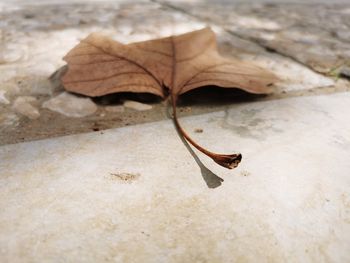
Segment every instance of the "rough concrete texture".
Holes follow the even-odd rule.
[[[211,25],[218,35],[219,48],[222,54],[250,61],[273,71],[281,78],[281,82],[276,84],[276,93],[266,99],[274,99],[282,96],[287,97],[304,95],[309,93],[318,94],[348,90],[350,84],[342,78],[336,68],[329,74],[323,75],[316,72],[306,63],[298,63],[295,58],[284,52],[274,52],[258,39],[248,37],[251,31],[258,31],[263,35],[276,34],[277,29],[287,33],[285,23],[295,18],[295,24],[304,16],[303,4],[298,10],[297,5],[265,5],[232,3],[225,8],[220,8],[219,2],[192,2],[191,7],[187,7],[185,3],[176,1],[168,4],[145,1],[91,1],[87,2],[77,1],[70,2],[52,1],[0,1],[0,28],[1,32],[0,47],[0,145],[89,131],[123,126],[168,118],[166,104],[155,98],[128,94],[98,98],[93,101],[98,109],[91,115],[91,110],[85,114],[76,107],[79,112],[74,112],[63,103],[53,111],[43,106],[63,92],[59,79],[60,73],[52,74],[66,63],[61,59],[70,49],[91,32],[98,31],[126,43],[182,33]],[[122,106],[125,100],[134,100],[152,105],[152,109],[141,113],[129,108],[122,114],[109,111],[106,107],[115,106]],[[216,103],[180,105],[180,109],[191,114],[198,114],[222,109],[219,98]],[[36,97],[35,105],[25,107],[31,112],[35,106],[38,112],[35,119],[28,117],[34,115],[30,112],[15,111],[13,105],[17,98],[23,96]],[[311,46],[330,49],[322,35],[318,35],[321,42]],[[277,17],[273,20],[262,11],[273,9]],[[337,49],[339,59],[347,56],[347,49]],[[347,26],[342,22],[347,17],[340,16],[338,29]],[[326,16],[333,15],[333,11],[328,14],[322,6],[317,9]],[[237,24],[236,29],[246,33],[233,33],[232,24]],[[208,20],[202,13],[205,11],[213,14]],[[286,18],[284,11],[297,14]],[[342,41],[344,47],[348,46],[346,41],[335,38],[335,41]],[[306,56],[306,48],[297,53]],[[290,43],[290,48],[296,47],[296,43]],[[228,23],[222,26],[222,19]],[[335,4],[332,10],[339,7]],[[190,105],[191,111],[186,110]],[[343,38],[347,35],[341,34]]]
[[[0,208],[0,258],[5,262],[348,262],[350,258],[350,165],[349,160],[350,140],[349,93],[251,103],[229,106],[227,110],[183,119],[183,124],[198,141],[216,151],[231,153],[235,150],[241,150],[244,157],[240,166],[234,170],[226,170],[200,154],[196,157],[180,140],[170,120],[98,132],[0,147]],[[203,129],[202,133],[192,133],[197,128]]]
[[[286,4],[280,1],[261,3],[263,2],[247,3],[241,2],[239,3],[226,1],[207,1],[194,4],[190,2],[181,1],[177,2],[173,1],[168,1],[169,6],[175,7],[184,12],[205,20],[217,23],[234,34],[242,38],[251,40],[258,43],[271,51],[275,51],[289,57],[310,67],[316,71],[330,74],[335,73],[342,74],[342,69],[350,68],[350,2],[336,2],[332,1],[321,4],[308,3],[308,0],[303,4],[293,2]]]
[[[350,149],[349,20],[349,1],[299,0],[220,1],[198,0],[185,1],[39,0],[0,0],[0,262],[318,262],[350,262],[350,256]],[[187,32],[210,25],[217,34],[220,53],[253,62],[276,73],[280,79],[272,96],[254,96],[235,90],[206,87],[182,95],[179,100],[179,116],[192,116],[179,120],[196,141],[214,151],[229,153],[241,150],[244,160],[235,170],[226,170],[182,142],[169,119],[167,103],[147,94],[119,94],[90,99],[64,92],[59,77],[66,71],[61,57],[90,32],[99,31],[125,43]]]

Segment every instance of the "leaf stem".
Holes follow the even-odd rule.
[[[177,116],[176,105],[177,107],[177,95],[173,94],[171,94],[171,98],[173,113],[173,119],[176,127],[179,131],[182,136],[192,145],[197,149],[206,155],[214,160],[215,162],[224,167],[230,169],[237,167],[240,162],[242,158],[242,154],[220,154],[214,153],[204,148],[195,142],[186,132],[182,127],[179,122]]]

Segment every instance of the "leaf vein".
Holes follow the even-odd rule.
[[[66,83],[72,83],[85,82],[102,81],[112,78],[117,77],[123,75],[130,74],[134,74],[147,75],[147,73],[143,72],[120,72],[122,73],[118,73],[105,77],[101,78],[97,78],[85,80],[78,80],[70,81],[66,81]]]
[[[135,61],[134,61],[122,56],[118,56],[113,54],[110,54],[105,51],[99,47],[89,42],[84,42],[89,44],[99,49],[102,52],[106,54],[117,58],[120,59],[124,60],[141,68],[142,69],[148,74],[156,81],[160,88],[162,87],[162,86],[159,80],[146,68],[140,64]],[[84,41],[83,39],[82,41]]]
[[[147,52],[154,53],[168,57],[172,57],[172,55],[158,50],[147,49],[139,46],[137,46],[137,48],[143,51]]]

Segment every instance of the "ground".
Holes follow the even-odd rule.
[[[75,107],[67,109],[69,103],[63,98],[57,102],[55,107],[46,102],[64,92],[59,79],[60,74],[52,75],[66,63],[61,59],[68,51],[90,32],[100,31],[125,43],[182,33],[210,25],[218,35],[219,47],[222,54],[254,62],[275,72],[281,79],[274,94],[257,99],[265,100],[287,97],[338,92],[348,90],[350,48],[349,39],[349,7],[341,3],[324,4],[315,6],[311,4],[272,2],[228,3],[218,1],[211,3],[207,2],[155,1],[91,1],[87,3],[79,1],[69,2],[42,1],[33,3],[26,1],[1,2],[1,9],[0,98],[0,145],[77,133],[100,130],[159,120],[168,118],[167,104],[156,98],[127,94],[93,99],[93,105],[87,101],[72,97],[70,102],[75,105],[81,105],[82,109]],[[184,97],[179,106],[184,116],[220,110],[225,107],[221,102],[228,94],[220,95],[209,103],[202,98],[206,95],[195,92]],[[110,105],[122,105],[126,99],[145,102],[153,106],[151,110],[140,111],[122,107],[111,109]],[[233,95],[231,102],[243,99]],[[210,91],[207,97],[211,97]]]
[[[280,0],[248,1],[168,1],[164,0],[116,1],[58,1],[54,0],[28,1],[0,1],[0,208],[0,262],[234,262],[350,262],[350,189],[348,156],[350,151],[349,119],[350,87],[350,3],[346,1],[284,1]],[[206,87],[182,95],[179,102],[180,119],[187,131],[200,143],[215,151],[229,153],[240,150],[244,157],[239,167],[233,170],[222,169],[180,140],[170,119],[167,101],[144,94],[123,94],[92,98],[66,93],[59,81],[66,63],[61,58],[83,38],[92,32],[98,31],[124,43],[189,32],[209,25],[217,34],[219,50],[222,55],[252,62],[273,72],[280,78],[272,94],[264,96],[251,95],[240,91]]]

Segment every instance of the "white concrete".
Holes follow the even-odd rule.
[[[350,93],[336,95],[309,97],[236,105],[224,112],[219,112],[182,119],[184,126],[197,141],[213,150],[230,153],[237,149],[243,153],[243,161],[236,170],[228,170],[220,167],[202,155],[196,161],[178,137],[170,120],[123,128],[0,147],[0,262],[350,262],[350,117],[349,113]],[[203,133],[194,133],[198,128],[203,129]]]

